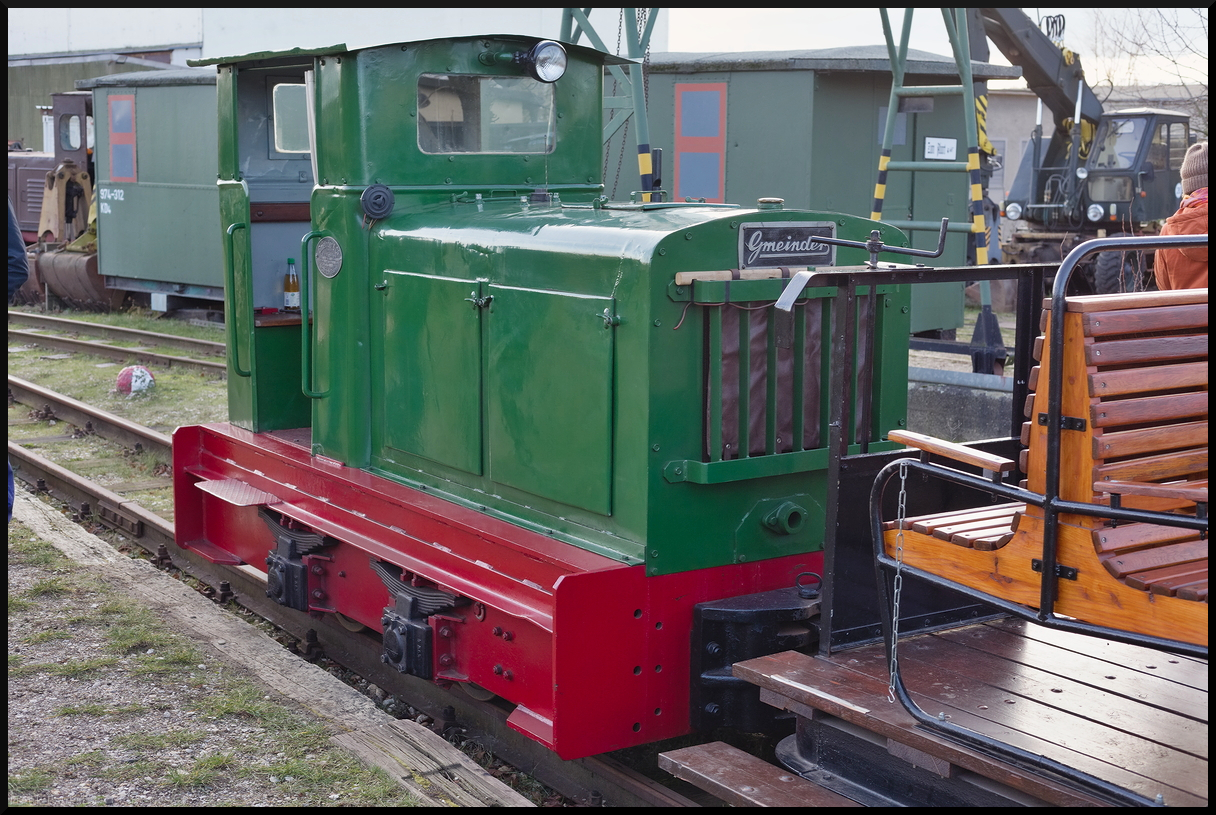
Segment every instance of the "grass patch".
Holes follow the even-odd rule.
[[[118,618],[111,624],[107,633],[108,649],[119,654],[129,654],[150,649],[164,649],[173,647],[179,640],[173,633],[164,629],[162,624],[147,610],[129,606],[113,614]]]
[[[139,704],[125,705],[113,708],[97,703],[87,703],[79,706],[67,706],[57,709],[53,714],[58,717],[80,715],[89,715],[102,716],[106,715],[117,716],[148,713],[149,707]]]
[[[10,565],[21,565],[42,568],[54,567],[59,568],[65,568],[71,563],[61,552],[48,542],[36,538],[23,540],[14,540],[11,534],[8,548]]]
[[[72,635],[69,632],[57,629],[52,629],[35,634],[24,638],[23,642],[33,645],[40,644],[51,641],[72,639]]]
[[[187,746],[206,738],[206,734],[198,731],[182,730],[172,730],[158,733],[146,732],[137,732],[117,735],[114,740],[118,745],[129,749],[139,751],[159,751]]]
[[[47,789],[55,778],[54,773],[38,768],[14,775],[8,775],[8,788],[9,794],[33,793]]]
[[[132,762],[122,762],[100,770],[98,775],[108,780],[119,782],[129,782],[150,776],[158,775],[163,765],[142,759]]]
[[[185,771],[170,769],[166,775],[166,784],[171,787],[180,788],[193,788],[209,786],[220,778],[222,770],[226,770],[236,765],[236,761],[231,754],[222,753],[204,757],[198,760]]]
[[[37,598],[61,596],[71,593],[75,591],[66,578],[61,576],[54,576],[36,581],[25,593],[30,597]]]
[[[132,674],[144,676],[174,673],[192,669],[196,667],[202,658],[197,651],[186,646],[177,645],[169,648],[159,653],[147,654],[138,657],[136,664],[132,670]]]
[[[56,710],[53,715],[60,717],[64,716],[79,715],[105,715],[109,709],[104,705],[96,703],[88,703],[83,705],[62,707]]]
[[[37,605],[30,600],[10,594],[8,596],[8,612],[10,616],[14,614],[22,613],[31,610]],[[10,667],[12,665],[10,656]]]
[[[199,708],[200,712],[213,717],[236,716],[256,720],[267,726],[277,726],[285,728],[291,724],[292,715],[268,696],[263,690],[243,681],[236,681],[221,694],[204,700]]]
[[[63,763],[65,767],[99,767],[105,765],[107,757],[105,751],[99,750],[92,750],[66,759]]]
[[[76,678],[81,678],[113,666],[119,661],[112,657],[98,657],[96,658],[73,661],[65,663],[51,663],[31,664],[28,668],[31,672],[35,669],[57,676]]]

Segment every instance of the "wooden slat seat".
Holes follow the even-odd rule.
[[[1064,501],[1193,515],[1207,504],[1207,289],[1069,298],[1064,323],[1062,414],[1067,428],[1061,432],[1059,497]],[[1056,613],[1115,628],[1207,645],[1207,540],[1196,531],[1147,523],[1116,523],[1091,516],[1060,514],[1056,561],[1077,570],[1076,580],[1059,579]],[[1031,505],[1008,504],[906,519],[901,545],[904,562],[1002,598],[1037,609],[1040,576],[1031,569],[1031,560],[1042,557],[1043,510]],[[1045,494],[1048,397],[1047,339],[1043,336],[1035,347],[1041,366],[1032,370],[1019,465],[1027,476],[1022,485],[1033,493]],[[895,430],[888,438],[940,455],[951,455],[944,442],[927,443],[918,435]],[[892,555],[898,529],[889,521],[883,530],[885,550]],[[1042,330],[1049,332],[1049,313],[1045,313]]]
[[[974,510],[946,512],[928,516],[919,516],[908,521],[909,527],[920,533],[932,536],[962,547],[990,551],[1005,545],[1013,537],[1016,518],[1026,507],[1021,503],[1007,503]],[[897,522],[891,521],[884,524],[884,529],[897,529]]]

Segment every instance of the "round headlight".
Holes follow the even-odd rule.
[[[1087,168],[1083,167],[1078,167],[1076,171],[1076,177],[1081,180],[1085,180],[1088,176],[1088,172]]]
[[[1023,208],[1021,204],[1017,202],[1009,202],[1005,208],[1005,214],[1008,219],[1016,221],[1021,219]]]
[[[1097,222],[1102,219],[1104,212],[1100,204],[1090,204],[1086,211],[1087,217],[1091,222]]]
[[[567,66],[567,53],[562,45],[554,41],[546,40],[537,43],[528,53],[525,59],[525,63],[528,73],[536,80],[547,83],[554,83],[563,76]]]

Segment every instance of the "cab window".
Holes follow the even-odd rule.
[[[1169,170],[1180,170],[1189,145],[1188,124],[1177,122],[1168,125],[1169,131]]]
[[[306,85],[302,84],[281,82],[272,86],[274,151],[281,153],[310,153],[308,134],[307,101]]]
[[[423,74],[418,83],[418,144],[422,152],[432,154],[472,153],[487,154],[546,154],[553,151],[555,144],[554,90],[552,85],[539,82],[527,77],[510,77],[442,74]]]
[[[1096,141],[1098,149],[1091,151],[1089,167],[1095,169],[1129,169],[1133,167],[1144,133],[1146,120],[1142,118],[1112,118],[1102,123]]]

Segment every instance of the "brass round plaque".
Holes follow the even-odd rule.
[[[336,240],[332,237],[327,236],[322,238],[317,242],[314,254],[316,266],[319,273],[326,278],[334,278],[341,270],[343,257],[341,248]]]

